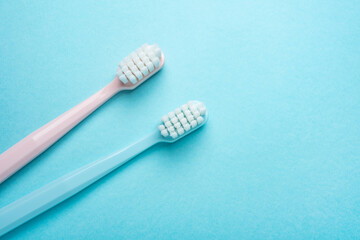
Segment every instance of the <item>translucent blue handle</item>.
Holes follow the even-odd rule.
[[[15,228],[70,197],[93,183],[99,179],[125,163],[148,148],[160,141],[159,132],[157,131],[124,149],[104,159],[98,160],[61,177],[37,190],[10,204],[0,209],[0,236]]]

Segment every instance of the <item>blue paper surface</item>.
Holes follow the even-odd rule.
[[[119,61],[144,43],[158,43],[166,56],[164,68],[155,76],[132,92],[120,93],[105,104],[58,142],[0,186],[0,208],[57,178],[79,167],[117,151],[151,132],[163,115],[189,100],[199,100],[207,104],[210,119],[204,128],[171,145],[157,145],[72,198],[7,234],[3,239],[360,239],[360,5],[358,1],[100,1],[0,1],[0,153],[4,151],[32,132],[96,92],[111,81]]]

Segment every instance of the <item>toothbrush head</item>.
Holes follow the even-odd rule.
[[[190,101],[186,104],[185,104],[171,112],[161,118],[162,123],[158,127],[162,136],[163,140],[167,142],[174,142],[192,132],[196,130],[205,124],[208,118],[207,110],[205,106],[202,102],[196,101]]]
[[[119,80],[121,85],[126,89],[131,90],[135,88],[145,81],[161,69],[164,64],[165,57],[161,50],[156,44],[152,45],[145,44],[133,52],[121,61],[117,70],[116,76]]]

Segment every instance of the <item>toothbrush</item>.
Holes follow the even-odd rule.
[[[44,151],[105,102],[117,93],[124,90],[133,90],[161,69],[164,63],[164,55],[160,48],[156,45],[151,45],[145,44],[133,52],[120,62],[115,76],[112,82],[83,102],[58,117],[32,133],[20,141],[0,155],[0,184],[17,171]]]
[[[0,236],[1,236],[45,211],[74,195],[107,174],[114,170],[145,150],[158,143],[163,142],[172,143],[189,134],[204,125],[207,120],[208,116],[206,108],[203,103],[196,101],[191,101],[174,110],[161,118],[161,122],[157,130],[148,136],[135,143],[104,159],[98,160],[61,177],[37,190],[10,204],[0,209]]]

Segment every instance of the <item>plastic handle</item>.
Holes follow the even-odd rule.
[[[120,80],[114,79],[111,83],[101,90],[93,95],[89,98],[68,111],[29,135],[0,155],[0,184],[18,170],[44,151],[64,135],[85,118],[115,94],[120,91]]]
[[[77,193],[112,171],[140,153],[160,141],[159,135],[158,131],[124,149],[104,159],[98,160],[61,177],[37,190],[10,204],[0,209],[0,236],[42,213],[47,210]]]

